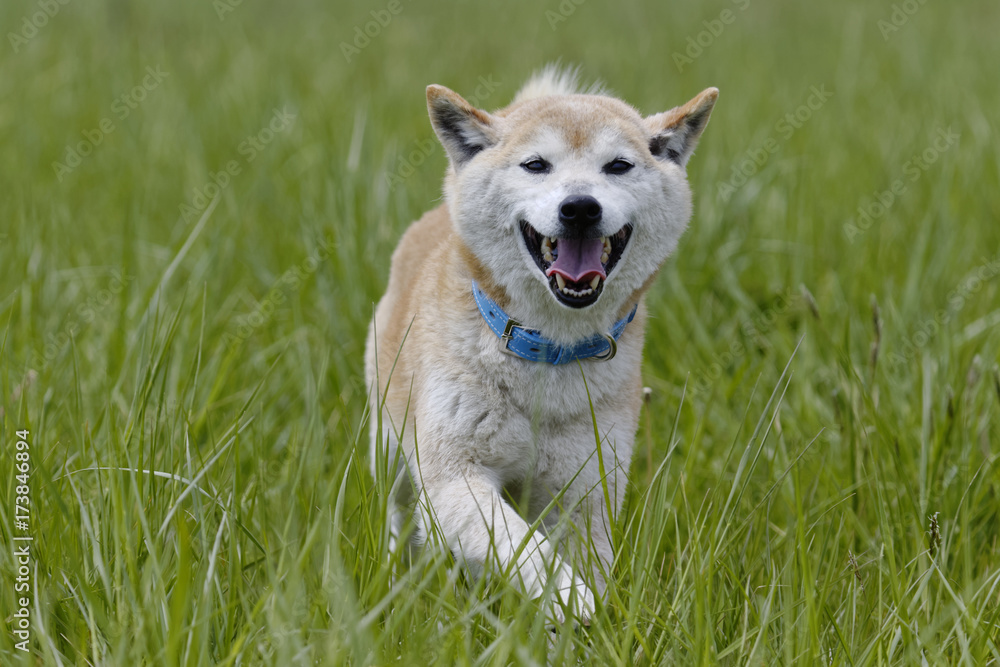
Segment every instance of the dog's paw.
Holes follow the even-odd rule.
[[[566,621],[566,613],[570,615],[573,623],[589,627],[591,618],[595,611],[595,595],[588,585],[568,566],[563,563],[554,571],[550,598],[547,605],[549,617],[559,625],[564,625]]]

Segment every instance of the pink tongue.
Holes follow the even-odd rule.
[[[553,263],[546,272],[547,277],[557,273],[563,276],[568,281],[573,282],[590,281],[594,275],[599,275],[603,280],[607,276],[600,261],[604,245],[602,239],[565,239],[559,238],[556,247],[558,255]]]

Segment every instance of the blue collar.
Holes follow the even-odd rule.
[[[510,317],[472,281],[474,299],[481,315],[493,333],[499,337],[501,351],[530,361],[537,361],[560,365],[570,363],[579,359],[609,360],[615,356],[617,349],[617,341],[634,317],[638,306],[633,307],[629,315],[616,323],[609,334],[600,334],[580,341],[572,345],[560,345],[542,336],[538,331],[529,329]]]

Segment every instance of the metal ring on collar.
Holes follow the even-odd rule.
[[[603,355],[590,357],[593,361],[607,361],[615,357],[617,350],[617,343],[613,336],[609,334],[602,334],[609,344],[609,350]]]

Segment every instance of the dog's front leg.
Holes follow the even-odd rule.
[[[433,524],[456,556],[469,566],[480,571],[493,567],[513,574],[530,598],[544,594],[549,573],[554,579],[550,588],[553,598],[560,603],[553,606],[552,612],[557,621],[563,622],[562,606],[567,608],[581,621],[589,619],[594,609],[594,595],[584,582],[556,555],[554,547],[543,535],[531,530],[529,525],[502,497],[499,484],[488,469],[470,467],[445,480],[436,480],[424,486],[425,503],[421,510],[430,513]]]

